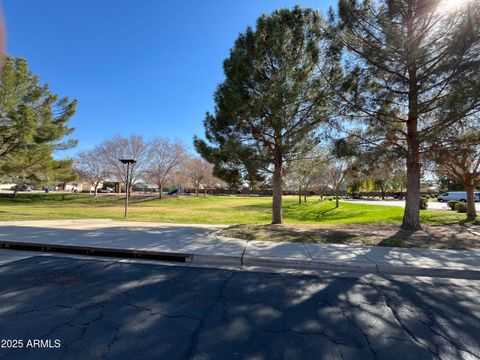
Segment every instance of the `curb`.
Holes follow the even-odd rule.
[[[480,279],[480,268],[446,268],[420,267],[400,265],[378,264],[371,262],[343,262],[287,259],[268,257],[253,257],[237,256],[194,254],[164,251],[160,252],[143,249],[122,249],[69,245],[58,245],[43,243],[31,243],[8,241],[0,241],[0,248],[17,250],[74,254],[93,256],[142,259],[190,264],[200,266],[205,265],[232,266],[240,269],[249,267],[268,268],[278,270],[312,270],[362,274],[399,275],[436,277],[443,278]]]
[[[392,275],[424,276],[427,277],[450,278],[473,279],[480,280],[480,269],[476,270],[469,269],[455,268],[430,268],[424,267],[402,266],[387,265],[379,264],[377,266],[379,274]]]
[[[190,263],[196,265],[225,265],[238,267],[242,267],[242,257],[238,256],[211,255],[193,254],[189,254],[190,258]]]
[[[307,261],[288,259],[258,258],[244,258],[243,262],[244,266],[249,266],[280,269],[288,269],[311,270],[342,272],[370,274],[391,275],[423,276],[427,277],[450,278],[473,279],[480,280],[480,269],[448,268],[417,267],[413,266],[395,265],[368,263],[366,262],[363,264],[348,262],[316,261]]]
[[[362,273],[377,273],[377,269],[375,264],[370,262],[361,263],[347,262],[323,261],[308,260],[308,261],[292,259],[284,259],[260,257],[243,257],[243,265],[246,266],[274,267],[311,270],[322,270],[343,271],[347,270],[351,272]]]
[[[429,277],[461,278],[468,279],[480,279],[480,269],[419,267],[399,265],[377,264],[372,262],[368,263],[323,261],[315,261],[311,260],[307,261],[288,259],[261,258],[254,258],[248,257],[243,260],[244,266],[250,266],[283,269],[289,269],[330,271],[371,274],[392,275],[424,276]]]

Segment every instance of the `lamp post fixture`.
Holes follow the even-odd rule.
[[[126,189],[125,202],[125,219],[127,219],[128,214],[128,210],[129,190],[129,185],[130,178],[129,180],[130,170],[130,164],[132,164],[136,163],[136,160],[132,159],[119,159],[120,162],[125,165],[126,164],[127,165],[126,184],[125,191]]]

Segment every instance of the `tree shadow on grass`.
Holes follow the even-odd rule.
[[[307,243],[343,244],[351,244],[353,239],[358,236],[347,231],[336,230],[332,229],[299,229],[293,226],[285,225],[274,225],[268,224],[266,225],[234,225],[223,231],[227,237],[238,238],[248,240],[254,240],[280,242]]]
[[[303,221],[309,220],[318,221],[322,221],[321,217],[327,214],[336,209],[334,206],[333,208],[321,211],[315,210],[310,210],[306,211],[306,209],[294,208],[284,208],[283,211],[284,218],[289,219],[293,219]],[[348,216],[345,217],[348,218]]]
[[[317,220],[321,219],[319,218],[326,214],[338,208],[339,207],[334,206],[334,207],[317,213],[316,217],[316,221]]]
[[[335,230],[331,231],[327,232],[324,236],[325,241],[324,242],[328,244],[351,244],[352,240],[358,237],[357,236],[348,232]]]
[[[378,243],[378,246],[391,247],[411,247],[413,246],[409,246],[410,241],[409,241],[413,235],[418,231],[414,230],[407,230],[399,229],[395,234],[383,240]]]
[[[265,204],[252,204],[250,205],[239,205],[230,207],[231,210],[236,211],[271,211],[271,205],[266,206]]]
[[[453,231],[452,234],[448,233],[448,229],[439,234],[435,227],[430,227],[424,226],[422,230],[418,231],[406,230],[399,229],[396,233],[378,243],[379,246],[394,247],[400,247],[409,248],[413,247],[418,248],[431,248],[442,249],[463,250],[475,248],[474,240],[468,238],[464,232],[459,231],[457,232]]]
[[[458,222],[459,225],[466,226],[470,226],[474,225],[475,226],[480,225],[480,217],[478,217],[474,220],[471,220],[465,219]]]

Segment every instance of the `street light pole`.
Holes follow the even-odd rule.
[[[126,220],[128,216],[128,209],[129,191],[129,175],[130,171],[129,170],[130,164],[131,163],[127,162],[127,167],[126,182],[126,186],[125,205],[125,209],[124,216]]]
[[[119,160],[122,164],[126,164],[127,166],[126,183],[125,192],[126,190],[125,201],[125,212],[124,214],[126,220],[128,216],[128,210],[129,190],[129,186],[130,178],[129,180],[130,172],[130,164],[132,164],[136,163],[136,160],[132,159],[121,159]]]

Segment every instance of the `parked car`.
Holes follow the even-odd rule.
[[[114,192],[113,188],[109,187],[104,188],[100,189],[99,188],[98,192],[103,193],[112,193]]]
[[[24,184],[22,185],[18,185],[17,191],[23,191],[28,192],[32,191],[32,187],[28,185],[24,185]],[[9,189],[13,191],[15,190],[15,186],[13,186]]]
[[[439,196],[437,199],[440,202],[445,202],[451,200],[456,200],[462,202],[467,202],[467,193],[463,191],[454,191],[450,192],[447,192]],[[475,192],[474,195],[476,203],[480,201],[480,192]]]

